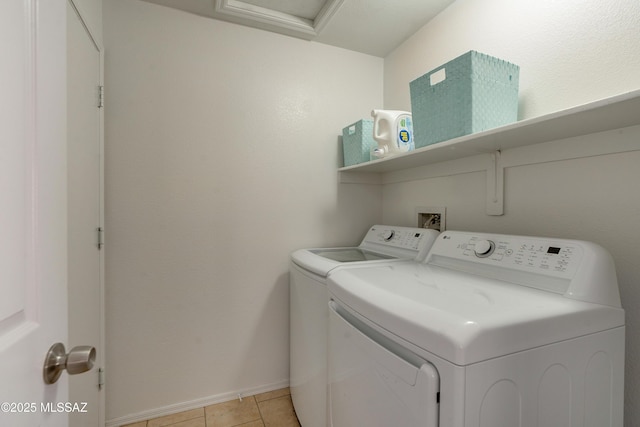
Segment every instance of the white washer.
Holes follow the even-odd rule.
[[[614,264],[609,254],[600,246],[582,241],[446,231],[437,238],[424,263],[398,263],[336,272],[327,279],[330,294],[329,365],[330,419],[332,427],[368,426],[423,427],[602,427],[623,425],[624,341],[624,312],[621,307]]]
[[[366,265],[386,264],[402,260],[423,260],[438,234],[435,230],[416,228],[375,225],[369,229],[359,246],[355,247],[305,249],[293,252],[291,256],[290,269],[290,386],[292,400],[299,420],[304,427],[325,427],[327,423],[327,358],[328,294],[326,286],[327,277],[333,272],[346,267],[354,268]]]

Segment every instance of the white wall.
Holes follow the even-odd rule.
[[[104,3],[106,62],[106,227],[108,239],[107,264],[107,348],[108,376],[107,419],[112,420],[179,403],[237,392],[288,384],[288,256],[293,249],[318,245],[345,245],[357,242],[369,226],[381,218],[381,188],[375,186],[337,185],[337,167],[340,161],[338,136],[345,125],[368,116],[372,106],[382,105],[383,59],[191,15],[148,3],[129,0],[111,0]]]
[[[447,228],[456,229],[575,238],[594,241],[608,248],[616,262],[623,306],[627,312],[626,402],[625,426],[640,426],[640,274],[639,251],[636,243],[640,237],[640,198],[638,194],[640,151],[606,154],[588,157],[586,148],[601,145],[615,146],[631,141],[640,142],[640,127],[636,127],[506,151],[502,157],[510,162],[505,172],[505,215],[488,217],[485,213],[485,177],[483,172],[447,174],[428,179],[383,185],[383,219],[384,223],[415,224],[415,206],[447,206]],[[409,81],[471,49],[509,60],[520,66],[520,119],[534,117],[640,88],[640,3],[636,0],[572,0],[559,2],[552,0],[458,0],[385,59],[385,108],[410,109]],[[568,147],[576,154],[569,160],[558,154]],[[460,171],[461,160],[447,165],[453,171]]]
[[[482,0],[457,0],[385,59],[385,108],[411,109],[408,82],[446,62],[470,50],[476,50],[520,65],[519,119],[533,117],[636,89],[640,67],[639,39],[640,35],[640,3],[636,0],[566,0],[561,2],[552,0]]]

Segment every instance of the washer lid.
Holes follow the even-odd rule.
[[[292,253],[291,260],[297,265],[325,278],[331,270],[342,265],[350,265],[361,262],[365,263],[395,259],[418,259],[422,261],[440,233],[435,230],[430,230],[418,228],[395,226],[374,225],[369,230],[358,247],[316,248],[298,250]]]
[[[624,325],[624,311],[620,308],[569,299],[561,295],[440,267],[408,262],[398,262],[369,268],[340,270],[329,276],[328,285],[332,297],[381,327],[409,342],[457,365],[465,365],[516,352]]]
[[[357,247],[344,247],[342,248],[328,248],[306,249],[298,250],[292,253],[291,257],[293,262],[309,271],[324,277],[333,269],[345,263],[349,263],[369,261],[375,261],[395,259],[396,257],[390,255],[380,254]]]
[[[328,249],[310,249],[309,251],[314,254],[334,261],[343,262],[349,262],[368,261],[390,259],[394,257],[388,255],[380,254],[360,248],[348,248]]]

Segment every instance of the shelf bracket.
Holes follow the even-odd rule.
[[[498,216],[504,214],[504,168],[502,164],[500,149],[490,154],[490,161],[486,173],[486,211],[487,215]]]

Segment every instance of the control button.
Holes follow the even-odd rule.
[[[476,256],[481,258],[488,257],[494,251],[495,245],[493,241],[487,240],[480,240],[476,242],[474,251]]]
[[[395,233],[393,230],[385,230],[382,236],[385,241],[389,241],[390,240],[394,237]]]

